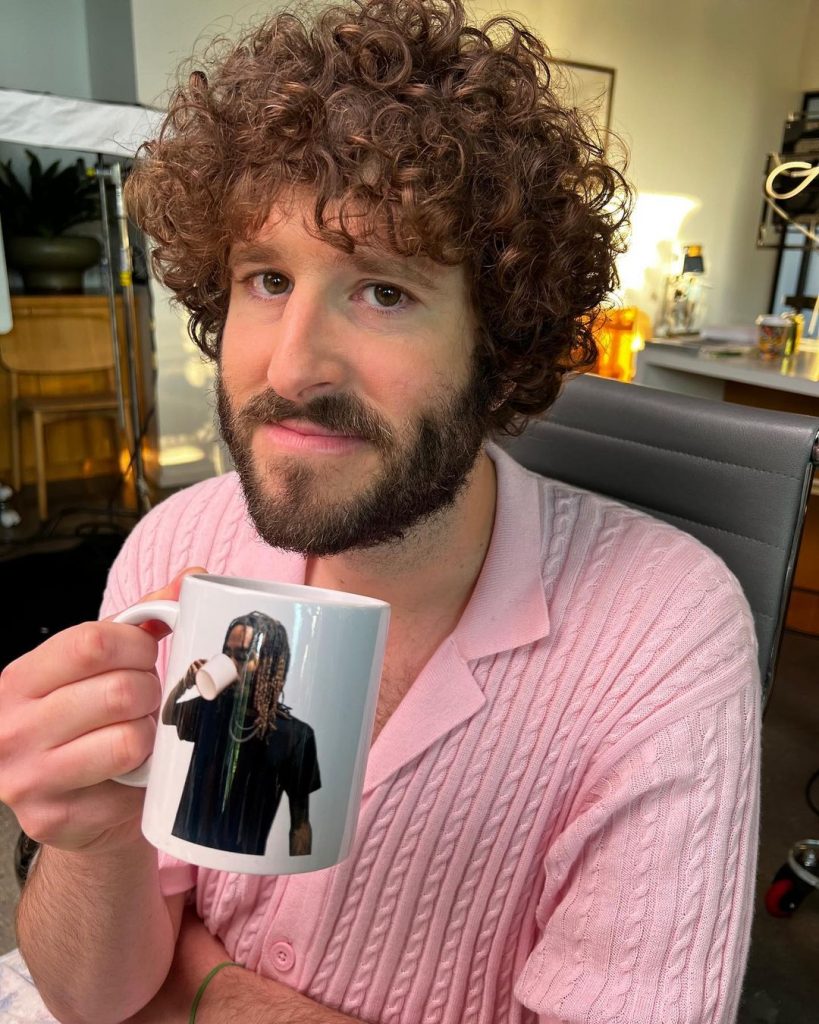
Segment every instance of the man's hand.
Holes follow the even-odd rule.
[[[289,800],[290,818],[291,825],[289,835],[289,850],[290,856],[310,855],[312,847],[312,830],[309,818],[309,797],[304,797],[300,799],[291,796]]]
[[[156,622],[140,627],[104,621],[83,623],[59,633],[8,666],[0,677],[0,799],[11,807],[26,834],[40,842],[65,851],[99,852],[140,841],[139,819],[145,791],[110,780],[139,766],[152,750],[160,688],[155,670],[157,639],[168,630]],[[179,574],[170,584],[144,599],[177,599],[183,574],[202,570],[196,567]]]
[[[184,689],[187,690],[193,688],[196,684],[196,676],[198,672],[206,663],[207,659],[196,659],[189,667],[184,678]]]
[[[197,659],[190,665],[185,674],[168,693],[161,711],[161,719],[164,725],[174,725],[176,713],[176,706],[183,694],[196,686],[196,676],[200,668],[206,663],[206,659]]]

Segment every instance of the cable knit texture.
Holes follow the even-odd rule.
[[[604,1024],[730,1024],[734,1021],[748,946],[758,823],[759,689],[753,621],[736,581],[713,553],[677,529],[613,502],[527,473],[496,447],[488,447],[498,474],[498,503],[492,541],[480,578],[459,624],[431,659],[372,746],[354,850],[344,864],[311,874],[265,878],[197,869],[160,854],[164,892],[196,888],[197,909],[233,958],[357,1019],[388,1024]],[[238,481],[231,473],[176,494],[139,523],[112,570],[102,612],[117,611],[162,585],[186,564],[248,578],[304,582],[304,559],[265,546],[248,521]]]

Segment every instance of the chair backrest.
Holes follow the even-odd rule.
[[[114,354],[109,314],[106,306],[96,303],[78,301],[71,304],[60,303],[57,296],[54,303],[49,303],[38,297],[36,302],[27,302],[25,297],[13,297],[14,322],[13,330],[7,334],[0,335],[0,361],[9,372],[25,374],[59,374],[105,370],[114,368]]]
[[[545,418],[532,421],[521,437],[504,442],[504,446],[522,465],[543,475],[611,497],[663,519],[699,538],[722,558],[740,582],[752,609],[758,637],[763,699],[767,699],[773,677],[791,583],[818,449],[819,419],[706,400],[588,375],[571,380]]]

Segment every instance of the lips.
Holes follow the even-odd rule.
[[[330,429],[311,422],[293,419],[284,419],[277,421],[278,425],[296,433],[308,437],[323,437],[354,438],[356,436],[330,430]]]
[[[318,425],[297,420],[284,420],[277,422],[262,424],[259,435],[268,444],[280,451],[302,454],[327,455],[343,455],[356,453],[366,447],[367,443],[363,438],[334,432]]]

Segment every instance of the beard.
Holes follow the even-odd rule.
[[[216,381],[218,425],[238,472],[252,523],[268,545],[318,558],[404,540],[411,529],[451,506],[465,485],[487,435],[491,394],[475,359],[470,380],[461,390],[438,401],[420,414],[398,437],[394,427],[352,394],[323,395],[299,405],[268,389],[248,400],[242,408],[234,410],[220,371]],[[323,468],[305,457],[278,455],[260,466],[251,449],[256,427],[290,418],[305,420],[341,434],[360,437],[373,447],[381,465],[361,491],[342,498],[322,494]],[[267,478],[275,482],[275,494],[265,488]]]

